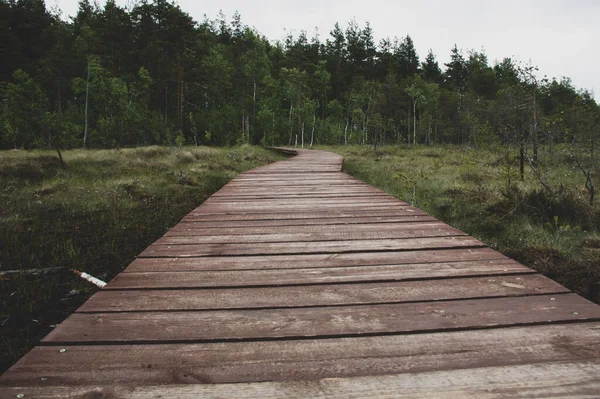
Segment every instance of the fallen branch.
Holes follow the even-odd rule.
[[[77,270],[73,270],[74,273],[78,275],[83,279],[89,282],[90,282],[100,288],[104,288],[105,287],[107,283],[92,276],[84,272],[81,272]]]

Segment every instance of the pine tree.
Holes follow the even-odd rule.
[[[422,75],[425,80],[439,84],[443,83],[443,76],[442,72],[434,55],[431,49],[430,49],[425,60],[422,64]]]
[[[444,75],[444,81],[447,86],[458,90],[463,93],[466,83],[466,66],[465,61],[459,49],[458,49],[456,45],[451,49],[451,60],[449,63],[445,64],[446,68]]]
[[[413,77],[414,74],[419,72],[419,58],[410,35],[407,35],[400,44],[397,49],[396,56],[398,68],[398,73],[401,78]]]

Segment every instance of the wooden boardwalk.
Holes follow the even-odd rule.
[[[484,245],[479,241],[366,184],[340,172],[343,157],[328,152],[300,150],[298,156],[244,173],[221,189],[146,250],[132,264],[53,331],[42,342],[0,378],[0,397],[92,397],[96,398],[195,397],[467,397],[488,398],[511,397],[600,397],[600,307]]]

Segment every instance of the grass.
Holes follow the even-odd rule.
[[[64,151],[67,169],[62,169],[55,153],[42,151],[6,151],[0,153],[0,271],[60,267],[64,269],[43,274],[6,274],[0,277],[0,373],[12,364],[97,290],[71,273],[70,269],[80,269],[107,281],[119,273],[144,249],[189,212],[237,174],[248,169],[280,159],[276,154],[256,147],[240,147],[227,149],[147,147],[121,150]],[[456,146],[416,147],[379,147],[376,152],[367,146],[320,147],[346,156],[344,171],[389,193],[478,238],[494,248],[549,276],[589,299],[600,302],[600,205],[588,206],[583,176],[559,150],[548,162],[548,178],[557,192],[552,195],[546,193],[528,167],[521,182],[515,158],[507,158],[505,149],[477,150]]]
[[[68,168],[62,169],[54,151],[0,151],[0,257],[0,305],[0,373],[9,367],[90,296],[96,289],[71,273],[70,269],[79,269],[107,281],[123,270],[137,255],[193,209],[239,173],[281,158],[274,153],[257,147],[244,146],[232,148],[185,147],[181,149],[159,147],[113,150],[73,150],[62,153]],[[7,270],[25,270],[63,268],[49,272],[33,274],[6,273]]]
[[[460,146],[382,147],[374,151],[367,146],[318,147],[345,155],[344,171],[422,209],[449,224],[481,240],[493,248],[531,267],[591,300],[600,303],[600,205],[598,199],[593,207],[588,204],[588,194],[584,187],[584,178],[565,153],[558,150],[547,160],[548,180],[557,192],[551,195],[542,186],[527,166],[524,180],[520,181],[517,160],[506,156],[506,148],[476,150]],[[594,173],[598,180],[598,169]]]

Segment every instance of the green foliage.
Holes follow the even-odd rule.
[[[523,66],[509,57],[491,66],[484,52],[473,51],[465,55],[456,44],[450,51],[451,58],[443,74],[431,50],[422,64],[410,34],[400,40],[383,39],[377,47],[374,31],[368,23],[362,26],[352,19],[345,28],[337,24],[323,43],[318,36],[310,38],[303,32],[274,45],[254,29],[245,25],[237,13],[229,23],[224,15],[198,23],[177,5],[163,0],[152,0],[124,8],[111,1],[103,8],[85,1],[70,23],[45,10],[43,2],[2,2],[2,20],[10,29],[4,32],[8,57],[0,68],[0,148],[22,148],[50,146],[56,137],[67,147],[83,145],[84,132],[88,130],[87,147],[114,147],[174,143],[178,131],[196,142],[210,130],[212,145],[230,145],[239,143],[301,144],[303,128],[305,139],[320,143],[349,143],[377,145],[409,142],[416,144],[454,143],[476,147],[504,144],[531,146],[537,163],[538,146],[586,142],[591,154],[598,143],[600,110],[589,93],[577,90],[568,79],[536,81],[534,66]],[[596,159],[584,162],[586,171],[596,167]],[[538,101],[534,107],[532,99],[534,92]]]

